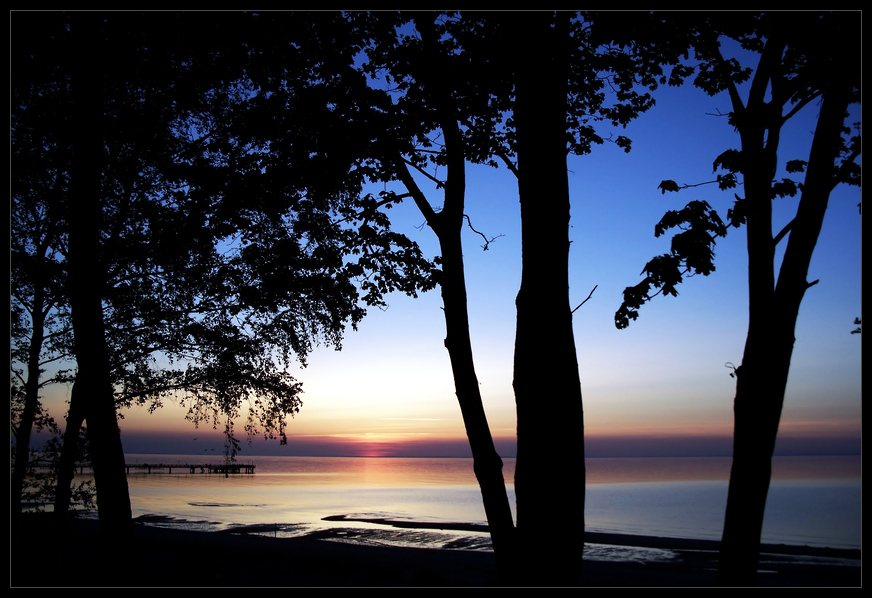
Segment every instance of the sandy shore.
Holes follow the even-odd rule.
[[[330,539],[331,534],[290,538],[274,538],[215,532],[209,533],[136,525],[133,540],[126,546],[108,545],[99,539],[97,521],[79,520],[66,538],[52,537],[42,518],[28,517],[21,538],[21,550],[12,542],[10,586],[17,587],[483,587],[499,585],[492,552],[373,546],[338,542]],[[587,544],[663,549],[673,551],[676,556],[667,562],[585,560],[579,584],[594,587],[711,587],[714,583],[717,542],[594,533],[587,533]],[[860,550],[850,551],[778,545],[765,547],[758,584],[770,587],[859,587],[861,583]]]

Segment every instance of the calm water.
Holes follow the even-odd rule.
[[[236,528],[281,537],[337,528],[357,541],[421,545],[456,545],[474,549],[488,549],[488,534],[431,530],[423,532],[358,521],[323,521],[324,517],[342,515],[356,519],[379,518],[404,521],[486,523],[480,493],[474,478],[471,459],[267,457],[251,457],[240,461],[257,464],[255,475],[131,473],[128,478],[134,517],[152,524],[212,530]],[[719,540],[726,500],[730,458],[681,458],[603,459],[588,459],[586,526],[593,531]],[[859,456],[853,457],[776,457],[763,534],[763,542],[860,549],[861,492]],[[127,455],[127,463],[201,463],[205,457],[193,455]],[[512,504],[513,459],[506,459],[504,469]]]

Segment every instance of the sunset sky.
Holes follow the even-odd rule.
[[[655,240],[653,227],[667,210],[679,209],[693,199],[706,199],[724,219],[738,189],[722,193],[713,184],[663,196],[657,186],[665,178],[684,184],[713,180],[712,162],[724,150],[737,146],[737,136],[722,115],[731,109],[725,94],[712,98],[690,85],[657,90],[657,106],[622,131],[634,141],[630,155],[609,143],[587,156],[568,158],[571,203],[570,303],[577,306],[597,287],[590,300],[573,315],[584,406],[587,456],[730,455],[735,382],[726,363],[740,365],[747,327],[747,299],[745,229],[731,229],[727,238],[718,241],[715,274],[685,280],[677,298],[659,296],[640,310],[640,318],[624,330],[616,330],[613,320],[625,287],[636,284],[647,261],[669,250],[671,234]],[[348,331],[341,353],[321,347],[309,356],[309,367],[293,372],[305,390],[300,414],[288,424],[288,446],[256,441],[241,454],[465,456],[469,454],[446,351],[441,297],[435,290],[416,299],[391,295],[388,310],[371,309],[357,332]],[[809,290],[802,305],[777,451],[784,453],[858,453],[860,447],[861,337],[851,333],[854,318],[861,316],[861,225],[859,188],[840,186],[834,191],[808,279],[821,281]],[[476,228],[490,237],[503,235],[482,252],[482,239],[467,228],[464,240],[474,357],[491,428],[501,454],[512,457],[515,422],[512,373],[515,315],[514,301],[520,280],[520,219],[516,180],[503,168],[469,167],[466,211]],[[193,429],[180,410],[167,405],[155,415],[138,408],[126,412],[120,422],[125,452],[219,453],[222,443],[220,432]],[[818,105],[814,104],[789,123],[783,135],[779,159],[806,159]],[[390,211],[394,228],[417,240],[429,256],[438,253],[436,239],[411,201]],[[796,198],[775,201],[775,233],[792,218]],[[46,402],[58,420],[64,413],[67,388],[46,391]],[[430,203],[440,207],[442,198],[431,189]]]

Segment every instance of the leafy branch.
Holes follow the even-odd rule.
[[[713,249],[716,238],[726,236],[727,228],[713,209],[705,201],[698,200],[690,202],[683,210],[667,212],[655,227],[655,237],[659,237],[672,228],[678,228],[684,231],[673,236],[670,253],[655,257],[646,265],[642,272],[646,277],[638,284],[624,290],[624,301],[615,315],[615,324],[618,329],[628,328],[630,320],[638,319],[638,309],[645,303],[660,293],[667,295],[678,296],[676,286],[682,282],[685,276],[693,276],[697,274],[708,275],[715,270]],[[652,294],[652,287],[658,290]]]

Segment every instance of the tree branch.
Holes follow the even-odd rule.
[[[593,293],[599,285],[595,285],[589,294],[587,298],[583,301],[576,307],[572,310],[571,309],[571,314],[578,310],[585,303],[590,299]]]
[[[480,235],[485,240],[485,244],[486,245],[482,246],[484,251],[487,251],[490,243],[499,238],[505,236],[502,234],[498,235],[490,239],[489,239],[481,232],[477,230],[472,226],[471,221],[468,215],[464,214],[463,213],[463,217],[466,218],[469,228],[474,232]]]
[[[807,105],[813,100],[819,97],[822,93],[818,92],[800,100],[794,106],[787,114],[782,117],[782,121],[787,121],[803,108]]]
[[[402,158],[403,162],[408,165],[413,167],[419,172],[426,177],[436,183],[437,188],[442,188],[445,183],[436,178],[432,175],[428,173],[410,161]]]
[[[519,172],[517,167],[509,158],[503,151],[497,152],[497,156],[501,158],[506,165],[509,170],[519,179]]]
[[[432,229],[437,223],[437,215],[418,186],[408,169],[407,162],[397,150],[393,162],[399,178],[413,198],[416,205],[424,216],[427,223]]]
[[[795,221],[795,217],[777,234],[773,240],[773,247],[776,246],[785,235],[792,230]]]

